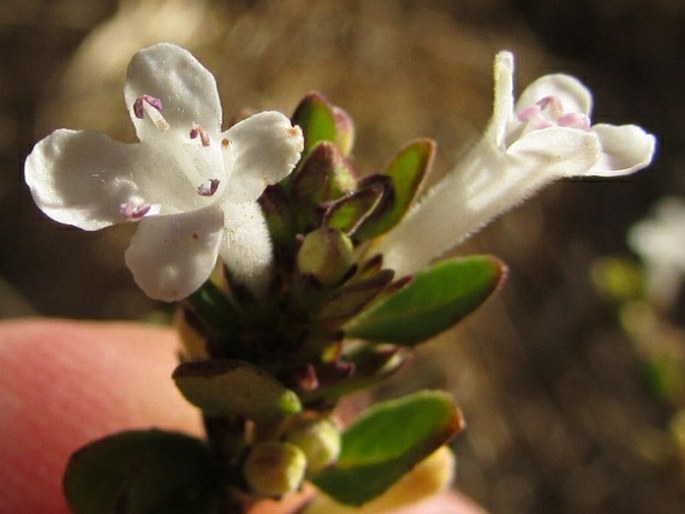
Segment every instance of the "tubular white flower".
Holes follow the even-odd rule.
[[[652,300],[665,307],[671,307],[676,301],[685,276],[685,199],[678,197],[666,197],[659,200],[651,217],[641,220],[632,227],[628,234],[628,242],[630,246],[641,258],[645,264],[648,292]]]
[[[208,278],[220,253],[237,278],[259,295],[268,282],[272,258],[270,241],[261,210],[256,202],[266,186],[277,182],[290,173],[297,162],[303,147],[302,131],[280,113],[265,112],[252,116],[221,133],[222,110],[214,77],[187,51],[171,44],[161,43],[140,51],[133,58],[129,66],[125,88],[125,99],[140,142],[132,145],[116,142],[104,135],[87,131],[57,130],[35,145],[25,164],[25,179],[39,208],[54,220],[88,230],[97,230],[120,222],[139,221],[140,225],[126,253],[126,262],[139,286],[152,298],[172,301],[187,297]]]
[[[574,77],[561,74],[543,76],[528,86],[514,107],[513,86],[513,54],[501,51],[496,57],[494,67],[495,82],[493,115],[483,137],[467,155],[449,174],[423,196],[398,225],[378,242],[371,251],[384,253],[384,263],[401,275],[417,271],[456,245],[497,216],[520,203],[544,186],[563,177],[605,176],[609,177],[629,174],[647,166],[653,157],[656,142],[654,136],[635,125],[614,126],[604,124],[590,125],[592,98],[590,92]]]

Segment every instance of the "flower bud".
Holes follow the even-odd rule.
[[[286,433],[286,440],[291,443],[299,447],[305,454],[307,461],[307,474],[315,474],[336,461],[339,454],[341,445],[340,435],[334,424],[329,419],[323,419],[312,422],[298,424]]]
[[[297,266],[302,274],[312,274],[322,285],[333,285],[340,281],[349,270],[354,262],[353,255],[353,245],[350,239],[341,230],[330,228],[321,228],[306,235],[297,256]]]
[[[307,464],[306,456],[301,449],[293,444],[274,441],[268,441],[257,444],[253,447],[244,464],[243,475],[253,493],[261,496],[278,497],[296,490],[302,482]]]

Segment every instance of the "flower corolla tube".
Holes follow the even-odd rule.
[[[554,74],[541,77],[529,85],[515,103],[513,93],[514,62],[512,53],[503,51],[496,56],[494,67],[494,104],[492,117],[481,139],[445,178],[428,191],[395,228],[378,241],[372,251],[384,254],[384,263],[401,275],[417,271],[456,245],[497,216],[520,203],[537,191],[552,182],[565,177],[612,177],[630,174],[645,167],[651,162],[656,146],[655,137],[636,125],[591,124],[592,94],[579,80],[566,74]]]

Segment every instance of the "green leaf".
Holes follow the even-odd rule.
[[[334,467],[324,471],[313,478],[314,484],[338,502],[358,506],[380,495],[417,464],[461,431],[464,425],[460,412],[453,404],[451,397],[446,393],[438,391],[423,391],[412,395],[378,404],[370,409],[342,435],[342,448],[338,461]]]
[[[348,336],[403,345],[412,345],[423,341],[449,328],[483,303],[505,278],[506,266],[499,260],[491,256],[472,256],[466,258],[443,261],[426,270],[417,273],[412,281],[393,294],[379,301],[348,323],[344,328]]]
[[[261,369],[246,362],[226,359],[211,360],[181,363],[171,375],[180,391],[189,402],[202,409],[204,413],[213,416],[221,416],[236,415],[251,419],[264,420],[284,415],[297,414],[302,408],[301,403],[295,392],[285,387],[275,378]]]
[[[314,320],[344,320],[356,314],[360,311],[378,295],[391,281],[395,273],[390,270],[381,270],[370,278],[347,285],[332,294],[312,317]]]
[[[221,488],[219,471],[214,464],[208,448],[200,440],[176,433],[151,430],[123,432],[95,441],[80,449],[71,456],[65,474],[63,484],[68,503],[75,514],[186,514],[190,512],[198,514],[218,514],[220,510]]]
[[[386,190],[386,194],[391,196],[387,198],[383,210],[378,210],[376,215],[371,215],[368,219],[359,229],[356,235],[360,240],[366,240],[385,233],[397,224],[407,211],[432,163],[436,149],[436,143],[429,139],[419,139],[402,148],[387,167],[383,174],[391,178],[392,186]]]
[[[314,92],[307,95],[300,103],[293,114],[292,121],[293,125],[299,125],[303,132],[305,143],[303,155],[307,155],[316,144],[322,141],[326,141],[335,142],[337,134],[336,118],[333,107],[325,97],[318,93]]]
[[[351,193],[333,203],[327,211],[322,222],[323,226],[340,229],[349,235],[353,234],[355,230],[366,218],[372,211],[379,202],[383,190],[379,188],[369,187],[356,192]]]

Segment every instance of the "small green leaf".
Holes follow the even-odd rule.
[[[305,143],[303,155],[307,155],[316,144],[322,141],[326,141],[335,142],[337,134],[336,118],[333,107],[327,99],[319,93],[314,92],[307,95],[300,103],[293,114],[292,121],[293,125],[299,125],[303,132]]]
[[[347,285],[331,295],[321,307],[312,317],[316,320],[344,320],[358,313],[378,295],[391,281],[395,273],[390,270],[381,270],[370,278]]]
[[[327,211],[322,222],[323,226],[339,229],[351,236],[357,227],[363,222],[372,211],[378,203],[383,192],[381,188],[369,187],[356,192],[351,193],[333,203]]]
[[[449,328],[483,303],[505,278],[506,266],[499,260],[491,256],[472,256],[467,258],[443,261],[428,269],[417,273],[412,281],[393,294],[381,300],[352,320],[344,327],[348,336],[403,345],[412,345],[423,341]]]
[[[386,201],[385,208],[370,216],[367,220],[359,229],[357,236],[360,240],[366,240],[385,233],[397,224],[407,211],[432,163],[436,149],[436,143],[429,139],[419,139],[402,148],[387,167],[383,174],[391,179],[393,187],[386,189],[386,195],[392,195]]]
[[[191,512],[198,514],[220,514],[221,487],[219,471],[214,464],[208,448],[200,440],[176,433],[151,430],[123,432],[95,441],[80,449],[71,456],[65,474],[63,484],[67,500],[74,514],[186,514]]]
[[[202,409],[204,413],[214,416],[236,415],[251,419],[263,420],[284,415],[295,414],[301,411],[301,403],[296,393],[282,385],[278,380],[261,369],[242,361],[222,359],[182,363],[177,367],[172,376],[181,392],[189,402]]]
[[[338,502],[358,506],[380,495],[417,464],[461,431],[464,425],[460,412],[453,404],[451,397],[446,393],[438,391],[422,391],[402,398],[381,403],[369,409],[363,417],[349,428],[342,436],[342,448],[337,464],[312,478],[315,485]]]

